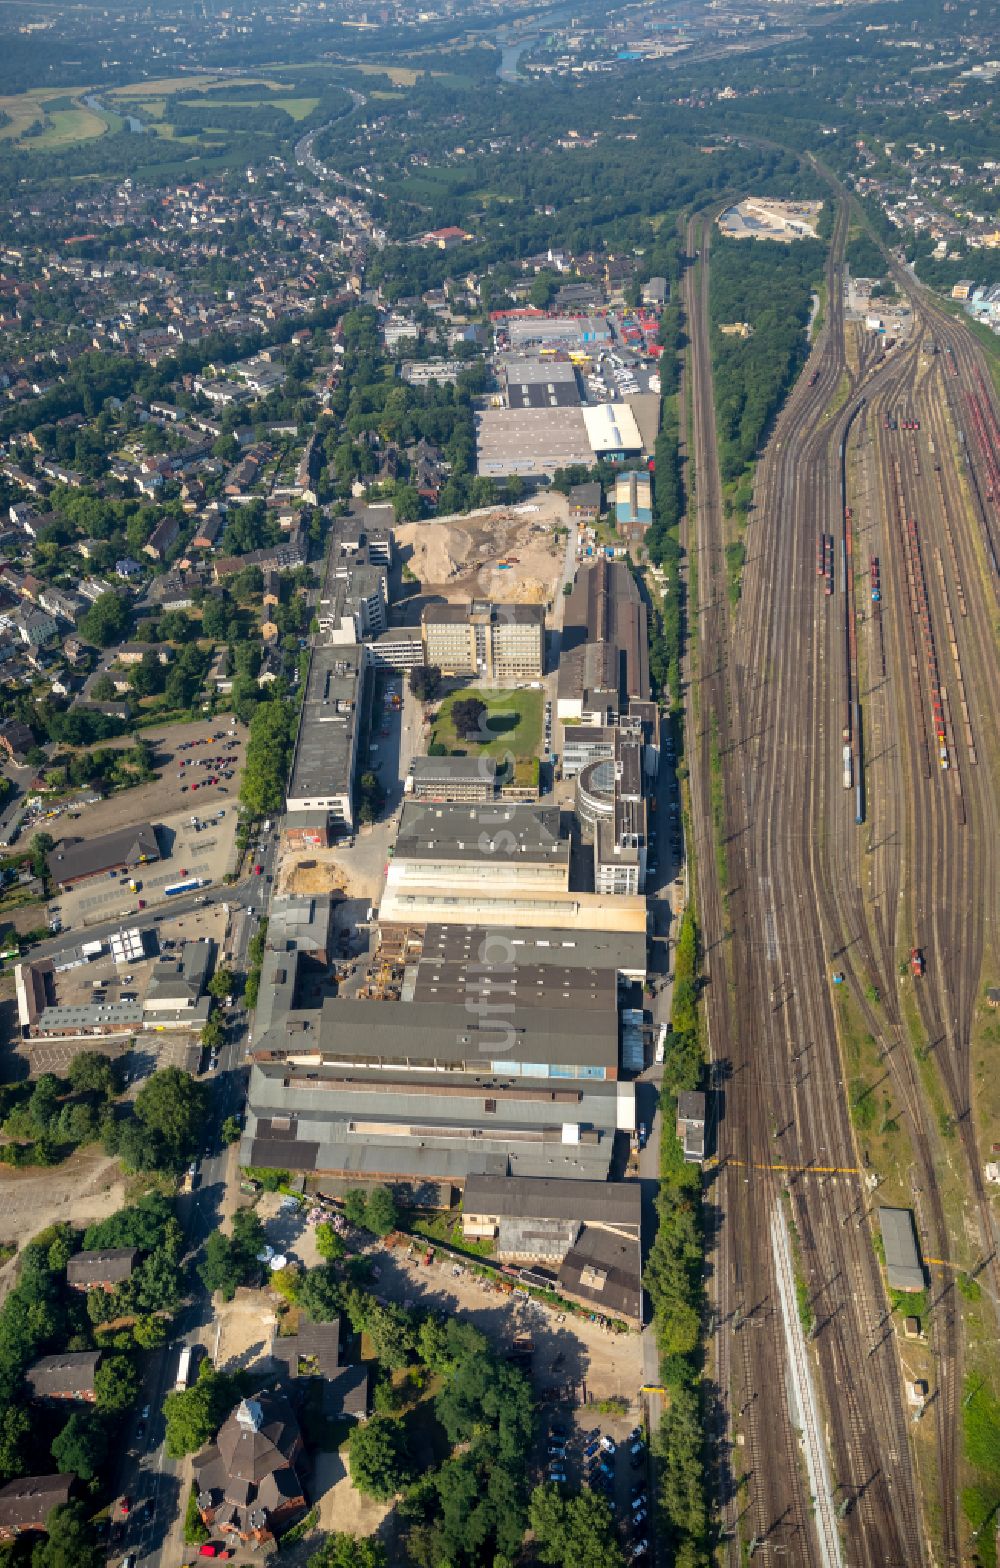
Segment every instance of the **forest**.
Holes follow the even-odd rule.
[[[710,275],[710,309],[720,468],[724,482],[738,481],[757,454],[782,403],[806,359],[809,347],[807,335],[811,296],[822,280],[826,248],[820,240],[802,240],[788,245],[732,240],[722,236],[713,239]],[[721,325],[748,323],[751,336],[723,335]]]

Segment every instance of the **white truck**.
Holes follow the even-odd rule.
[[[183,1346],[180,1353],[175,1386],[178,1391],[186,1389],[189,1383],[192,1358],[192,1346]]]

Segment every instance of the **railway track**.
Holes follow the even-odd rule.
[[[858,1165],[832,1014],[829,974],[834,957],[880,1052],[910,1140],[919,1221],[936,1258],[952,1255],[934,1164],[940,1157],[940,1130],[930,1125],[897,994],[900,945],[920,942],[900,919],[900,891],[947,903],[960,919],[970,895],[996,898],[991,855],[977,870],[957,848],[995,820],[995,804],[968,739],[983,723],[973,688],[988,692],[989,619],[979,589],[990,564],[988,532],[954,509],[958,481],[922,456],[913,476],[928,528],[890,539],[888,501],[878,484],[876,420],[884,407],[904,396],[940,422],[941,370],[922,368],[917,346],[887,361],[866,356],[841,409],[825,412],[846,371],[837,258],[843,233],[839,220],[831,252],[830,320],[811,362],[819,373],[793,390],[758,471],[743,598],[735,618],[726,608],[721,507],[712,475],[713,433],[698,433],[711,419],[707,318],[708,236],[701,232],[702,269],[686,288],[692,332],[697,475],[698,670],[692,686],[692,785],[713,1056],[725,1060],[727,1107],[720,1152],[726,1175],[716,1177],[723,1207],[716,1266],[753,1329],[753,1353],[719,1354],[720,1385],[728,1370],[751,1482],[741,1528],[758,1553],[817,1561],[798,1474],[789,1476],[783,1353],[774,1327],[774,1283],[761,1242],[762,1221],[787,1186],[816,1318],[816,1348],[847,1561],[880,1566],[928,1561],[914,1478],[897,1346],[869,1233],[868,1196]],[[936,1296],[931,1325],[940,1385],[934,1411],[942,1559],[961,1561],[957,1512],[960,1373],[959,1318],[950,1284]],[[902,547],[909,540],[911,573],[920,566],[923,620],[933,633],[950,766],[945,774],[920,741],[901,606],[910,587]],[[943,990],[939,975],[921,996],[943,1034],[949,1005],[960,1033],[974,1003],[983,942],[962,955],[951,931],[943,934],[941,954],[955,954],[960,975]],[[867,580],[869,548],[887,583],[893,608],[870,618],[878,640],[873,651],[851,590]],[[976,1146],[968,1114],[968,1027],[951,1076],[956,1127],[972,1172]],[[816,591],[817,524],[841,539],[835,615]],[[847,806],[838,766],[847,695],[853,777],[864,791]],[[722,775],[725,887],[717,884],[712,770]],[[868,475],[861,506],[847,500],[855,466]],[[905,515],[915,502],[909,477],[901,474],[899,503]],[[921,855],[913,830],[922,809],[930,812]],[[939,712],[916,671],[934,733]],[[990,1253],[985,1200],[980,1212],[986,1263]],[[731,1534],[736,1514],[723,1493],[723,1519]]]

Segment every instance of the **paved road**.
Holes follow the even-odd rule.
[[[149,1361],[142,1402],[150,1407],[151,1415],[141,1439],[134,1414],[122,1436],[128,1452],[124,1455],[118,1493],[128,1495],[135,1504],[128,1520],[118,1523],[112,1561],[132,1550],[143,1568],[177,1568],[184,1559],[183,1524],[191,1462],[169,1460],[163,1445],[164,1424],[161,1412],[164,1398],[173,1387],[182,1345],[200,1345],[211,1355],[214,1351],[214,1324],[211,1300],[193,1272],[194,1298],[174,1323],[171,1341]],[[223,1222],[235,1207],[238,1145],[223,1147],[218,1135],[222,1123],[231,1114],[242,1118],[248,1075],[246,1057],[250,1016],[241,1008],[227,1016],[226,1037],[219,1054],[219,1068],[210,1081],[211,1107],[193,1195],[179,1197],[177,1208],[192,1259],[208,1235]],[[233,910],[230,917],[232,968],[246,972],[248,946],[270,899],[278,833],[272,832],[257,856],[263,872],[250,878],[241,890]]]

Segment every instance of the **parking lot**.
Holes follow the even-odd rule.
[[[210,798],[213,792],[206,790],[206,798],[195,794],[187,811],[168,817],[151,819],[156,829],[162,857],[158,863],[136,867],[131,876],[93,877],[56,895],[49,904],[49,914],[60,919],[64,928],[79,928],[120,917],[132,919],[139,915],[140,898],[148,908],[165,902],[164,888],[183,880],[197,879],[206,884],[220,882],[233,860],[237,819],[236,805]],[[137,882],[137,892],[129,889],[129,880]]]
[[[151,748],[158,779],[103,799],[83,789],[61,805],[44,805],[26,821],[22,835],[43,829],[58,839],[67,836],[98,836],[130,822],[158,821],[186,807],[203,809],[230,802],[235,806],[244,761],[247,730],[227,714],[206,721],[159,727],[137,732]],[[135,743],[130,736],[102,743],[100,749],[116,747],[128,750]],[[209,756],[223,758],[222,769],[202,765]],[[219,779],[216,784],[208,785],[209,776]],[[217,745],[211,741],[216,735],[223,738]]]

